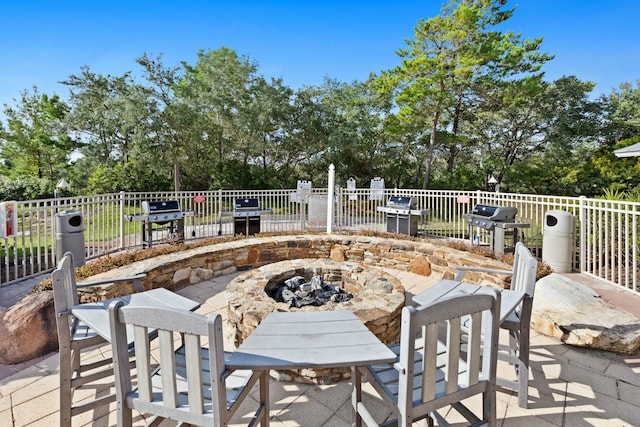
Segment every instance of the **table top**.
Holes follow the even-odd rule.
[[[414,296],[413,301],[419,305],[423,305],[440,299],[452,294],[460,293],[460,292],[473,294],[480,293],[488,287],[480,285],[452,280],[443,280],[428,289]],[[501,323],[516,309],[525,296],[524,292],[512,290],[501,290],[500,319]]]
[[[158,288],[150,290],[116,298],[88,303],[85,303],[71,307],[71,313],[77,318],[86,324],[107,341],[111,342],[109,323],[109,314],[108,309],[111,302],[120,300],[131,306],[170,307],[191,311],[197,309],[200,304],[194,301],[177,294],[164,288]]]
[[[225,363],[229,369],[293,369],[318,367],[329,368],[368,365],[378,363],[395,363],[396,355],[384,344],[350,311],[337,311],[307,312],[276,312],[269,314],[231,356]]]

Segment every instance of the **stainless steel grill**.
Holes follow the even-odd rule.
[[[234,219],[234,234],[239,235],[252,235],[260,233],[261,227],[261,215],[272,211],[269,209],[261,209],[260,206],[259,199],[255,198],[236,198],[234,205],[234,210],[231,212],[222,212],[222,216],[232,216]]]
[[[387,232],[391,233],[404,234],[414,236],[418,234],[418,224],[420,217],[428,214],[428,210],[421,210],[417,209],[417,199],[409,196],[390,196],[387,201],[387,205],[378,207],[377,210],[381,212],[385,212],[387,216]]]
[[[487,230],[491,230],[495,229],[496,225],[502,223],[513,223],[517,214],[517,208],[513,207],[506,207],[483,205],[476,205],[471,212],[463,215],[463,216],[470,225],[482,228]]]
[[[180,202],[176,200],[170,200],[168,201],[144,201],[141,203],[142,215],[146,217],[146,221],[150,223],[159,223],[182,219],[184,216],[180,206]]]
[[[235,200],[233,216],[237,217],[260,216],[263,212],[260,208],[259,200],[255,198],[240,198]]]
[[[505,252],[506,238],[508,232],[512,234],[513,248],[519,239],[519,230],[523,228],[528,228],[531,224],[516,221],[517,208],[511,207],[483,205],[480,204],[475,206],[471,212],[463,215],[469,226],[469,237],[472,244],[476,245],[480,245],[480,234],[479,229],[487,230],[489,239],[489,248],[499,255]]]
[[[141,230],[143,247],[152,247],[153,243],[153,231],[167,231],[167,237],[165,240],[171,243],[178,243],[184,241],[184,224],[183,220],[187,213],[182,211],[179,200],[166,200],[164,201],[145,201],[141,202],[141,214],[126,216],[126,220],[142,222]]]

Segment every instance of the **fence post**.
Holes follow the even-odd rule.
[[[585,196],[579,196],[579,235],[578,239],[579,255],[579,262],[580,264],[579,269],[581,273],[586,271],[586,255],[587,251],[586,226],[586,215],[587,205]]]
[[[120,242],[119,244],[121,249],[125,249],[125,224],[124,226],[125,218],[125,192],[121,190],[120,195],[120,202],[119,200],[120,208]]]
[[[332,163],[329,167],[328,185],[327,204],[327,222],[326,231],[328,235],[332,234],[333,223],[334,209],[335,175],[335,168]]]
[[[343,198],[344,192],[343,188],[337,185],[336,189],[336,193],[335,200],[336,200],[335,207],[335,225],[337,226],[338,230],[342,230],[343,220],[342,222],[344,208],[343,204],[344,204]]]
[[[222,189],[221,187],[218,191],[218,225],[219,223],[218,234],[219,236],[222,235],[222,203],[223,205],[222,196]]]

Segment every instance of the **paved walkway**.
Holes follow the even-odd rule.
[[[569,347],[555,340],[532,332],[529,410],[517,407],[517,396],[503,389],[498,390],[498,417],[502,426],[640,426],[640,356],[624,357],[604,352]],[[0,426],[58,426],[58,356],[56,352],[32,363],[18,367],[13,375],[0,380]],[[273,381],[270,381],[271,425],[278,427],[312,427],[317,426],[338,427],[351,425],[350,382],[344,381],[337,384],[323,386]],[[225,276],[183,289],[180,293],[202,303],[199,312],[206,314],[218,312],[226,319],[226,303],[223,290],[232,276]],[[74,417],[74,426],[115,426],[114,405],[110,407]],[[409,295],[418,293],[433,284],[434,280],[395,270],[388,271],[401,279]],[[603,297],[611,300],[617,298],[631,310],[640,310],[640,297],[605,288]],[[369,387],[364,388],[377,420],[383,421],[391,412]],[[114,385],[106,381],[103,389],[89,390],[75,395],[76,400],[91,399],[98,393],[103,393]],[[232,425],[246,425],[245,413],[241,408]],[[103,357],[102,352],[109,352],[108,347],[94,351],[95,357]],[[144,420],[138,415],[135,425],[144,425]],[[500,366],[499,370],[504,376],[509,366]],[[165,421],[166,426],[175,425]],[[591,282],[597,288],[598,282]]]

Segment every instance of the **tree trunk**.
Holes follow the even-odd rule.
[[[438,108],[433,117],[431,130],[428,150],[427,155],[425,162],[425,174],[423,182],[423,190],[428,190],[430,181],[430,176],[432,165],[434,148],[436,140],[436,132],[437,126],[439,119],[440,113]]]

